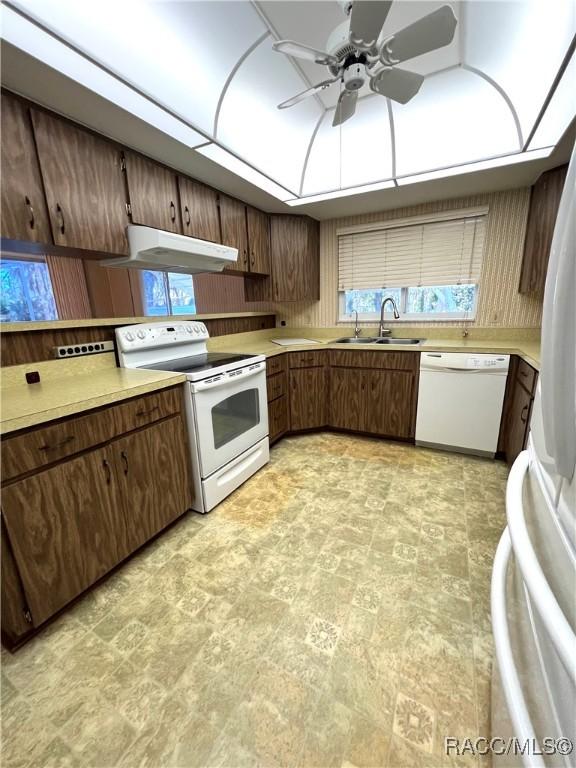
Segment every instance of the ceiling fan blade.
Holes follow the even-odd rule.
[[[380,60],[387,65],[392,65],[402,62],[447,45],[452,41],[457,24],[457,20],[452,9],[449,5],[444,5],[435,11],[413,23],[386,40],[383,44],[380,53]]]
[[[284,109],[292,106],[309,97],[310,96],[323,90],[336,82],[340,78],[329,79],[303,91],[278,105],[277,109]]]
[[[283,53],[294,57],[312,61],[318,64],[325,65],[338,65],[338,59],[335,57],[325,52],[296,42],[291,40],[281,40],[273,43],[272,47],[275,51]]]
[[[340,96],[336,108],[332,125],[334,127],[342,124],[355,114],[358,95],[357,90],[352,91],[344,90]]]
[[[352,7],[349,38],[351,43],[357,48],[361,50],[368,50],[374,47],[377,41],[392,4],[392,0],[354,0]]]
[[[414,97],[418,92],[425,78],[421,75],[405,70],[397,68],[387,68],[382,70],[372,77],[370,81],[370,87],[375,92],[402,104],[406,103]]]

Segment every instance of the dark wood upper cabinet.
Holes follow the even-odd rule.
[[[519,288],[519,293],[528,294],[543,295],[552,239],[560,201],[568,166],[561,166],[541,174],[532,189]]]
[[[2,181],[1,188],[1,206],[2,210],[1,235],[6,238],[44,243],[52,243],[49,221],[28,106],[12,95],[2,92],[1,99],[1,131],[2,135],[1,152]]]
[[[245,295],[247,301],[289,301],[318,300],[320,296],[319,275],[319,222],[304,216],[292,215],[270,215],[270,277],[262,279],[249,277],[245,281]]]
[[[74,248],[113,253],[126,253],[128,249],[126,234],[127,219],[125,190],[122,172],[120,150],[113,144],[66,121],[52,116],[45,112],[32,109],[31,114],[54,240],[55,244]]]
[[[248,237],[249,257],[249,264],[250,272],[266,275],[270,274],[270,226],[269,217],[266,213],[247,205],[246,210]]]
[[[178,177],[183,234],[213,242],[221,243],[221,238],[217,192],[211,188],[190,179],[182,177]]]
[[[222,240],[222,244],[238,248],[238,259],[235,265],[230,268],[236,271],[247,272],[249,271],[247,230],[245,205],[241,202],[225,195],[220,195],[220,217]]]
[[[125,150],[124,154],[132,222],[138,224],[176,233],[182,233],[176,173],[165,167],[136,153]]]

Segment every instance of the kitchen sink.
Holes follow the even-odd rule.
[[[388,337],[384,338],[380,337],[360,337],[358,338],[350,337],[338,339],[333,343],[345,344],[347,343],[354,344],[385,344],[408,345],[415,345],[425,340],[423,339],[401,338],[396,338]]]

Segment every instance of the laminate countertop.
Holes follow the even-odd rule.
[[[7,386],[3,386],[0,392],[1,411],[0,416],[0,434],[5,435],[18,430],[39,425],[51,421],[124,400],[181,383],[187,379],[184,375],[150,370],[130,370],[109,366],[100,370],[93,370],[72,375],[54,376],[47,375],[37,384],[11,383]],[[27,368],[39,368],[38,364]]]
[[[536,369],[540,370],[540,343],[535,341],[511,340],[479,340],[428,338],[418,345],[392,344],[337,344],[334,339],[320,338],[312,333],[299,335],[319,342],[318,344],[308,345],[281,346],[274,343],[268,338],[239,338],[235,340],[233,336],[217,337],[208,343],[211,350],[263,355],[270,357],[292,351],[306,351],[318,349],[379,351],[378,352],[392,351],[417,352],[425,351],[506,354],[513,354],[520,357]],[[253,334],[238,334],[238,337],[249,337]]]

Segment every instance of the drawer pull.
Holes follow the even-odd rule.
[[[143,409],[136,412],[135,415],[138,417],[143,417],[151,414],[156,411],[158,411],[158,406],[154,406],[149,409]]]
[[[65,438],[59,442],[52,445],[46,444],[39,447],[39,450],[44,451],[49,451],[56,450],[70,443],[75,439],[75,435],[70,435]]]
[[[109,485],[111,484],[111,470],[109,462],[105,459],[103,461],[103,467],[105,471],[106,479],[106,484]]]
[[[529,406],[527,404],[523,406],[520,416],[521,421],[526,424]]]
[[[121,451],[121,456],[124,466],[124,474],[128,476],[129,466],[128,459],[127,455],[125,451]]]

